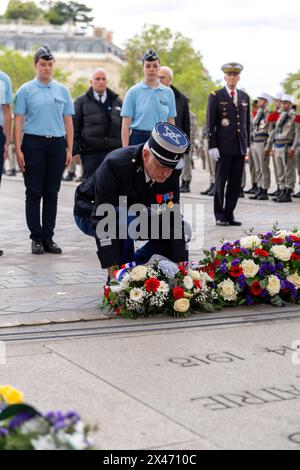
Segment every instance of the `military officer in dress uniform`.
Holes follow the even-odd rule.
[[[161,254],[176,262],[185,261],[188,257],[183,219],[179,210],[180,228],[180,237],[173,235],[176,230],[178,235],[178,224],[171,221],[171,228],[169,237],[164,237],[161,227],[165,213],[172,211],[179,206],[179,186],[180,172],[183,166],[181,160],[189,145],[189,141],[186,135],[177,127],[167,122],[159,122],[154,128],[148,141],[144,144],[135,145],[112,151],[107,157],[91,178],[81,184],[76,190],[74,214],[76,223],[83,232],[89,235],[95,236],[98,249],[97,255],[103,268],[107,268],[109,277],[113,278],[113,272],[124,264],[132,262],[143,264],[147,262],[153,254]],[[128,227],[138,217],[129,210],[135,204],[142,205],[142,211],[147,220],[147,236],[134,238],[129,232]],[[102,212],[108,204],[113,208],[116,221],[116,230],[114,234],[100,232],[100,226],[105,219]],[[148,241],[143,247],[134,251],[134,239],[147,239]],[[160,227],[158,236],[153,236],[153,219]],[[138,222],[143,232],[142,221],[142,213]],[[126,201],[126,207],[122,204]]]
[[[275,155],[276,165],[278,169],[279,187],[280,191],[277,197],[273,198],[273,202],[292,202],[291,196],[295,187],[296,179],[295,154],[300,144],[300,120],[292,106],[294,102],[293,96],[284,94],[281,99],[281,111],[280,116],[276,123],[276,127],[274,133],[269,137],[267,148],[270,152],[273,143],[275,146]]]
[[[226,226],[231,225],[238,226],[242,223],[234,219],[234,212],[241,188],[241,182],[243,173],[245,157],[250,146],[250,100],[248,95],[244,92],[236,88],[243,66],[238,63],[228,63],[221,67],[225,75],[226,87],[211,93],[209,96],[207,112],[207,120],[209,144],[209,153],[210,157],[217,162],[214,201],[214,211],[217,225]],[[227,182],[227,187],[224,201],[225,186]]]
[[[262,200],[268,200],[268,190],[271,184],[270,161],[268,153],[265,149],[269,136],[272,131],[272,125],[269,121],[270,111],[268,105],[273,102],[273,97],[263,91],[258,97],[258,111],[253,121],[253,127],[251,149],[255,169],[257,186],[257,192],[249,199]]]

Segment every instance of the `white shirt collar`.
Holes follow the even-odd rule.
[[[226,89],[230,97],[231,97],[231,93],[232,91],[226,84]],[[235,91],[235,96],[237,96],[238,92],[237,88],[233,91]]]
[[[107,91],[106,89],[102,95],[100,95],[96,92],[95,91],[94,89],[93,92],[93,93],[96,100],[99,101],[101,100],[102,104],[103,102],[104,104],[107,99]]]

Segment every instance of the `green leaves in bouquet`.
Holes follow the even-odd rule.
[[[285,304],[285,302],[277,295],[273,297],[272,296],[270,300],[271,304],[277,307],[283,307]]]
[[[20,413],[25,413],[33,417],[37,416],[41,416],[41,414],[34,408],[28,405],[24,404],[17,404],[15,405],[10,405],[0,412],[0,422],[8,420],[12,418]]]

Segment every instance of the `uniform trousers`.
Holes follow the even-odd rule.
[[[270,161],[270,157],[264,155],[264,151],[266,143],[264,142],[254,142],[252,145],[252,154],[256,163],[254,163],[259,165],[259,170],[255,177],[259,175],[259,179],[257,181],[257,185],[263,189],[269,189],[271,184]]]
[[[2,175],[4,163],[4,153],[5,137],[2,126],[0,126],[0,185],[1,183]]]
[[[289,189],[294,190],[296,179],[295,156],[291,158],[287,156],[288,146],[282,147],[275,147],[275,154],[276,164],[278,171],[278,178],[279,186],[280,190]]]
[[[24,155],[25,163],[25,172],[23,173],[26,190],[26,219],[30,234],[30,239],[41,242],[52,239],[56,222],[58,194],[65,165],[66,157],[66,141],[64,137],[55,137],[49,138],[26,134],[25,133],[22,144],[22,151]],[[42,222],[41,219],[41,201],[43,201],[42,214]]]
[[[99,152],[91,154],[81,154],[81,159],[83,171],[83,175],[82,175],[84,179],[87,179],[94,174],[94,173],[104,160],[109,151],[99,151]]]
[[[223,220],[232,221],[234,218],[234,210],[236,206],[241,188],[241,184],[244,167],[244,156],[239,155],[233,156],[221,156],[216,165],[216,175],[214,199],[214,213],[217,220]],[[226,192],[224,191],[226,186]]]

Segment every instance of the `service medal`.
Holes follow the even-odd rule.
[[[223,127],[227,127],[231,124],[230,123],[229,119],[225,118],[223,118],[221,122],[221,124]]]

